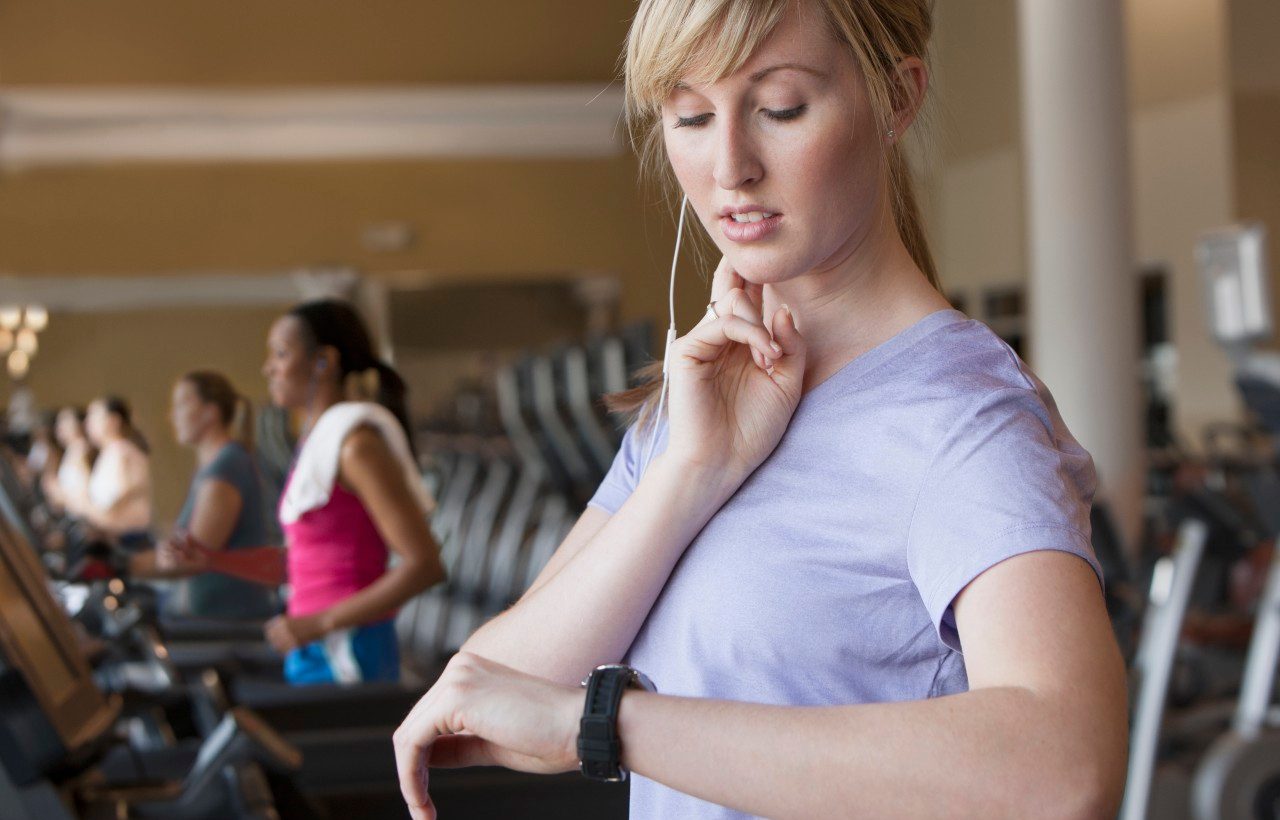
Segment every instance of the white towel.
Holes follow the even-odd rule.
[[[410,450],[405,432],[393,414],[383,406],[372,402],[343,402],[334,405],[323,413],[305,439],[280,508],[280,519],[283,524],[295,523],[304,513],[328,504],[338,474],[341,448],[348,434],[358,426],[367,425],[379,431],[390,447],[393,454],[403,466],[409,486],[421,504],[425,516],[434,509],[434,501],[424,485]]]

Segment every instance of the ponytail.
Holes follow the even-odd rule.
[[[245,396],[237,394],[231,420],[228,425],[228,430],[233,439],[240,443],[246,450],[252,451],[254,443],[253,434],[253,408],[251,403]]]
[[[900,143],[895,143],[888,152],[888,170],[892,195],[892,210],[897,230],[913,261],[924,274],[931,285],[940,292],[942,291],[937,269],[923,226],[923,222],[914,189],[913,177],[907,161],[905,150]]]
[[[252,450],[253,436],[252,430],[253,414],[252,405],[247,398],[237,392],[230,381],[220,373],[212,371],[193,371],[184,375],[179,381],[191,384],[201,402],[214,405],[218,412],[219,420],[233,438],[248,450]]]
[[[116,395],[106,395],[99,399],[109,414],[116,415],[122,423],[124,437],[130,441],[144,454],[150,454],[149,444],[143,435],[133,424],[130,406],[126,400]]]
[[[398,372],[375,354],[368,331],[354,308],[345,302],[334,300],[319,300],[300,304],[288,313],[300,320],[310,349],[326,346],[333,347],[338,355],[340,386],[348,400],[375,401],[390,411],[404,429],[411,450],[416,456],[407,405],[407,386]]]

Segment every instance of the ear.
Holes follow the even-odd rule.
[[[891,89],[894,110],[891,122],[894,135],[889,141],[894,142],[900,139],[914,121],[923,105],[929,85],[929,69],[922,59],[914,56],[907,56],[897,62],[895,81]]]
[[[316,360],[314,366],[314,373],[318,376],[325,376],[338,373],[338,367],[339,359],[337,350],[333,346],[327,345],[319,347],[316,353]]]

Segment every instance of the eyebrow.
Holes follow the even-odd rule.
[[[752,82],[758,82],[770,74],[780,70],[791,69],[807,73],[822,79],[827,79],[829,74],[799,63],[788,62],[775,65],[759,70],[750,75],[748,79]],[[687,83],[681,81],[676,83],[674,90],[693,90]]]

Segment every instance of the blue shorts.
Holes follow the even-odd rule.
[[[284,658],[284,677],[290,684],[299,685],[340,683],[347,684],[368,681],[399,681],[399,658],[398,645],[393,619],[337,631],[317,641],[294,650]]]

